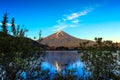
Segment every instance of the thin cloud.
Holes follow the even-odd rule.
[[[7,23],[7,26],[11,26],[11,23]]]
[[[73,14],[68,15],[66,19],[68,20],[72,20],[77,18],[83,16],[87,15],[93,8],[90,8],[83,11],[77,12],[71,13]]]
[[[7,26],[11,26],[12,24],[11,23],[7,23]],[[1,21],[0,24],[1,25],[2,25]],[[14,25],[17,26],[17,24]]]
[[[62,30],[66,28],[71,28],[69,27],[73,28],[81,25],[79,24],[80,20],[77,18],[81,18],[79,17],[84,16],[86,15],[94,9],[92,8],[88,8],[88,9],[81,11],[72,13],[68,15],[64,15],[64,17],[63,18],[56,21],[57,23],[58,24],[53,27],[55,32],[57,30]]]
[[[67,20],[72,20],[79,17],[79,13],[72,13],[71,15],[67,16]]]
[[[61,20],[60,19],[56,21],[58,24],[61,24]]]
[[[77,24],[79,23],[79,20],[77,19],[75,20],[73,20],[72,23]]]
[[[78,24],[59,24],[54,26],[54,30],[52,31],[55,31],[62,30],[66,28],[71,28],[69,27],[73,28],[81,25]]]
[[[11,23],[7,23],[7,26],[11,26]],[[0,24],[1,25],[2,25],[1,21]]]
[[[54,26],[55,30],[54,31],[58,30],[56,31],[60,30],[64,30],[63,29],[68,27],[68,25],[64,24],[61,24]]]

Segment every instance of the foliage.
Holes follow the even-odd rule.
[[[55,80],[77,80],[79,78],[73,73],[77,71],[75,69],[69,70],[65,68],[66,69],[64,69],[61,71],[56,73],[54,78],[52,79]]]
[[[20,29],[20,25],[16,25],[18,26],[16,28],[14,21],[15,23],[15,19],[13,18],[12,17],[11,26],[11,31],[13,35],[13,36],[18,37],[24,37],[26,32],[28,32],[28,30],[26,29]]]
[[[1,74],[5,73],[4,74],[4,79],[7,80],[14,80],[20,77],[22,72],[26,70],[27,71],[33,71],[34,69],[32,65],[34,65],[29,63],[36,61],[34,60],[38,60],[44,51],[43,50],[42,45],[41,45],[37,42],[25,37],[25,32],[28,30],[24,29],[21,29],[20,26],[16,27],[15,26],[14,22],[14,18],[12,19],[11,32],[14,34],[12,35],[7,33],[7,13],[5,13],[3,22],[2,23],[2,27],[1,25],[2,31],[0,33],[0,70],[2,70],[2,72],[0,74],[1,75]],[[0,76],[0,79],[1,79],[1,77],[3,78],[3,76],[1,76]],[[41,62],[41,59],[38,61]],[[16,75],[17,74],[19,75]]]
[[[2,26],[1,25],[2,31],[3,33],[7,34],[8,32],[7,28],[8,16],[7,12],[6,12],[3,17]]]
[[[32,58],[34,56],[36,59],[40,57],[41,53],[43,53],[43,49],[41,47],[38,43],[27,38],[20,37],[6,36],[7,37],[3,36],[0,36],[0,63],[9,75],[13,72],[14,69],[16,70],[14,74],[18,72],[18,71],[24,67],[25,67],[26,59],[28,58]],[[8,65],[12,64],[13,66],[11,67]],[[10,79],[13,79],[13,75],[12,78]],[[13,69],[11,69],[12,67]],[[7,76],[8,78],[8,75]]]
[[[102,41],[102,38],[95,38],[96,44],[95,44],[92,46],[85,46],[89,43],[88,42],[80,43],[80,46],[79,53],[83,54],[82,57],[83,58],[81,58],[85,65],[85,69],[89,70],[91,72],[93,80],[110,79],[114,79],[118,78],[114,73],[113,69],[114,70],[115,70],[117,63],[116,64],[117,58],[117,49],[118,51],[117,43],[113,43],[112,41]]]
[[[12,18],[11,25],[11,30],[14,36],[16,36],[16,34],[15,23],[14,24],[15,20],[16,19]]]

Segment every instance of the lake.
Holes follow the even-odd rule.
[[[77,51],[46,51],[44,59],[45,62],[43,63],[48,63],[50,66],[55,67],[56,67],[56,63],[60,68],[62,68],[71,64],[75,64],[75,63],[80,62],[80,53],[79,55]],[[43,67],[47,67],[49,66],[45,66]],[[76,66],[77,66],[78,65],[76,65]]]
[[[54,74],[56,71],[59,72],[65,69],[71,70],[74,69],[76,70],[74,74],[78,76],[79,77],[83,76],[84,73],[84,77],[86,75],[87,77],[88,73],[89,72],[85,72],[83,73],[83,64],[80,59],[81,55],[82,54],[78,54],[78,51],[46,51],[46,53],[44,54],[46,54],[44,58],[44,61],[41,66],[43,70],[45,70],[49,69],[51,74]]]
[[[61,73],[59,74],[65,75],[67,70],[72,71],[74,70],[74,72],[72,72],[72,76],[73,74],[77,79],[75,80],[79,80],[81,78],[85,80],[87,79],[85,78],[87,78],[89,74],[88,71],[84,70],[83,71],[84,67],[83,62],[82,64],[80,57],[81,59],[81,54],[76,51],[46,51],[45,54],[44,58],[43,56],[43,61],[40,66],[41,66],[41,69],[40,73],[45,71],[46,73],[41,75],[40,77],[35,79],[36,80],[45,80],[41,78],[43,78],[47,76],[48,77],[50,77],[50,80],[52,80],[56,74],[57,73]],[[26,72],[22,72],[21,76],[25,79],[27,78],[27,76]],[[31,76],[37,76],[38,74],[38,72],[34,71],[36,72],[31,73],[34,74]],[[40,61],[38,60],[37,60],[38,62]],[[34,66],[36,65],[31,65]],[[47,71],[49,72],[46,72]]]

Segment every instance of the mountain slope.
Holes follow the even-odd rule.
[[[43,44],[45,44],[51,46],[58,47],[62,46],[67,47],[75,47],[79,46],[80,41],[81,42],[90,41],[92,44],[93,42],[89,40],[87,40],[79,39],[72,36],[63,31],[59,30],[61,31],[58,31],[55,33],[45,38],[40,42]]]

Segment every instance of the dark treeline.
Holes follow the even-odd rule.
[[[62,46],[58,47],[50,46],[46,45],[46,50],[69,50],[67,51],[72,50],[78,50],[79,47],[66,47]]]

